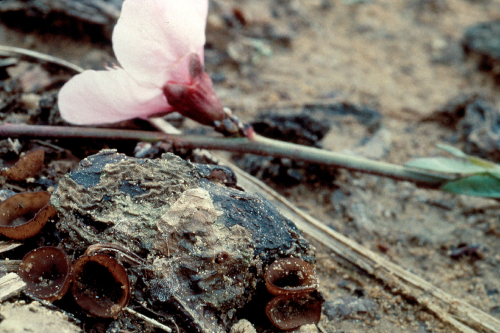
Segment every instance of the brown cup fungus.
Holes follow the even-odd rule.
[[[318,324],[321,314],[322,302],[316,291],[318,286],[318,282],[317,277],[311,265],[299,258],[283,258],[277,260],[270,265],[265,275],[265,280],[267,289],[272,295],[277,296],[268,302],[265,308],[266,314],[273,325],[282,330],[293,330],[303,325],[310,324]]]
[[[1,171],[3,176],[9,179],[16,181],[20,181],[25,180],[28,178],[36,176],[41,169],[43,168],[43,164],[45,156],[45,152],[43,148],[39,148],[29,151],[21,156],[17,162],[12,166],[10,168],[6,168]]]
[[[313,268],[308,263],[301,259],[297,258],[283,258],[275,261],[269,266],[265,276],[266,286],[269,293],[276,296],[281,295],[300,294],[309,293],[316,290],[318,282]]]
[[[284,295],[275,297],[270,301],[267,304],[265,308],[266,314],[273,325],[282,330],[294,330],[303,325],[309,324],[313,324],[317,325],[320,319],[321,315],[322,302],[315,297],[313,294],[297,295]]]
[[[24,256],[19,268],[18,273],[21,278],[26,284],[26,293],[32,296],[51,302],[61,299],[69,289],[71,281],[71,266],[68,258],[64,251],[52,246],[45,246],[33,250]]]
[[[41,191],[39,192],[32,192],[20,193],[13,196],[0,203],[0,233],[12,239],[21,240],[34,236],[39,233],[48,220],[55,214],[55,209],[50,203],[50,193]]]
[[[126,270],[116,259],[106,254],[96,254],[92,255],[85,255],[79,258],[75,263],[73,267],[73,280],[72,293],[75,300],[78,305],[87,312],[95,316],[107,318],[116,317],[122,309],[128,303],[130,291],[129,282]]]

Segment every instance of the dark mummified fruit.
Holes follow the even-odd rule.
[[[135,159],[108,149],[82,160],[81,167],[64,177],[51,199],[61,218],[55,227],[68,236],[60,244],[69,252],[83,253],[88,246],[96,244],[109,244],[127,249],[126,257],[133,258],[128,251],[140,256],[143,260],[131,260],[128,272],[135,301],[149,303],[152,310],[159,313],[168,309],[179,317],[177,324],[190,332],[225,332],[238,318],[238,313],[259,290],[264,290],[264,268],[285,254],[314,262],[314,250],[291,221],[285,218],[264,198],[229,187],[235,183],[234,173],[227,167],[189,163],[172,154],[165,154],[159,159]]]

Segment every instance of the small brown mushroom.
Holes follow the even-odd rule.
[[[73,280],[72,293],[75,300],[78,305],[87,312],[93,315],[106,318],[116,317],[122,309],[128,303],[130,291],[129,282],[126,270],[116,259],[106,254],[99,253],[92,255],[85,255],[79,258],[75,263],[73,267]]]
[[[19,268],[18,273],[21,278],[26,284],[26,293],[35,297],[52,302],[62,298],[68,290],[71,282],[71,266],[68,258],[65,252],[55,247],[49,246],[44,246],[33,250],[25,255]]]
[[[271,300],[266,305],[266,314],[272,324],[281,330],[290,331],[298,328],[303,325],[312,324],[317,325],[321,317],[321,310],[322,302],[321,297],[317,297],[316,293],[310,293],[312,294],[298,295],[285,295],[277,296]]]
[[[45,156],[45,150],[42,148],[37,148],[27,152],[21,156],[17,162],[12,166],[8,168],[2,170],[2,175],[9,179],[16,181],[21,181],[34,176],[43,168],[43,164]]]
[[[48,220],[55,214],[55,209],[50,203],[50,193],[41,191],[39,192],[29,192],[17,194],[7,199],[0,204],[0,233],[12,239],[20,240],[34,236],[39,233]]]
[[[317,289],[318,281],[313,268],[305,261],[299,258],[282,258],[273,262],[269,267],[265,275],[266,286],[268,291],[273,295],[288,295],[309,293]]]

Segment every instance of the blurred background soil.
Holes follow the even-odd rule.
[[[238,0],[212,0],[207,26],[206,70],[212,77],[221,100],[246,122],[253,122],[283,135],[292,128],[292,140],[305,133],[311,145],[399,164],[417,157],[446,155],[434,145],[444,143],[499,162],[498,126],[499,108],[497,50],[486,48],[500,39],[495,20],[500,18],[500,1],[492,0]],[[262,179],[297,205],[332,228],[383,255],[436,286],[500,319],[500,224],[498,217],[500,206],[495,200],[454,195],[418,188],[413,184],[340,170],[329,170],[281,159],[233,156],[238,165]],[[421,306],[392,292],[379,282],[316,243],[317,249],[317,267],[326,300],[321,325],[329,332],[455,332]],[[86,68],[102,69],[104,65],[115,62],[110,43],[110,32],[119,12],[120,0],[103,2],[107,4],[103,20],[55,9],[42,1],[4,1],[0,2],[0,44],[26,48],[59,57]],[[20,92],[44,96],[49,88]],[[198,125],[186,121],[185,129],[195,131]],[[7,119],[6,108],[1,110],[3,122]],[[477,29],[478,24],[486,22],[491,25]]]

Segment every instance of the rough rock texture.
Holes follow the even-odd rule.
[[[464,35],[463,41],[462,41],[464,49],[467,53],[476,55],[479,59],[479,68],[486,70],[490,70],[498,79],[500,72],[500,20],[494,20],[496,21],[484,22],[468,28]]]
[[[117,240],[135,253],[151,247],[153,238],[157,232],[156,223],[183,191],[196,185],[196,179],[187,176],[194,168],[182,159],[136,160],[111,151],[102,150],[99,154],[87,158],[81,161],[79,170],[71,173],[62,179],[57,190],[52,198],[52,203],[64,218],[57,227],[69,235],[67,246],[72,247],[80,243],[83,250],[89,245],[99,242],[112,243]]]
[[[446,126],[452,127],[456,130],[456,134],[465,141],[464,149],[466,153],[477,155],[488,158],[497,159],[500,155],[500,115],[498,110],[493,102],[477,94],[468,95],[464,94],[453,98],[444,106],[433,115],[429,120],[436,120]]]
[[[172,154],[164,154],[162,158],[154,160],[129,158],[112,150],[105,150],[82,161],[79,169],[67,175],[60,183],[51,200],[61,217],[56,227],[65,235],[63,245],[69,253],[82,253],[89,245],[97,243],[113,243],[123,246],[146,259],[144,267],[129,269],[130,280],[137,286],[147,286],[133,291],[138,300],[159,311],[177,312],[179,322],[188,332],[223,332],[238,318],[237,312],[252,298],[263,281],[263,269],[278,257],[293,256],[300,257],[310,262],[314,260],[312,247],[299,233],[296,227],[264,199],[230,187],[237,182],[231,170],[223,167],[191,164]]]

